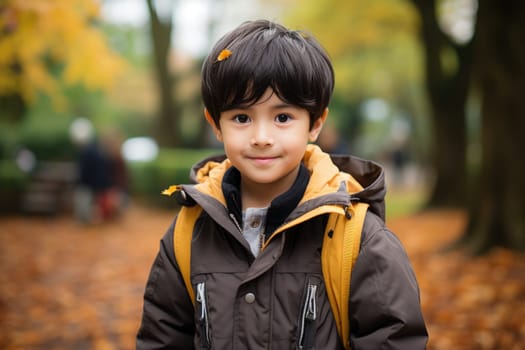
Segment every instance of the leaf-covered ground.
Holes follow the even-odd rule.
[[[17,349],[134,349],[134,335],[139,325],[144,285],[161,236],[169,225],[173,213],[134,206],[123,217],[114,222],[85,228],[67,216],[56,218],[34,217],[0,217],[0,349],[12,350]],[[403,241],[416,271],[422,293],[422,304],[430,335],[429,349],[525,349],[525,256],[503,250],[495,250],[484,257],[470,258],[458,252],[444,253],[440,249],[456,238],[463,228],[465,217],[461,212],[439,211],[390,220],[389,225]]]

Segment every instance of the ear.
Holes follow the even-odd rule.
[[[222,134],[220,130],[215,123],[215,122],[208,110],[205,107],[204,112],[205,118],[212,128],[215,135],[218,141],[222,142]]]
[[[317,139],[320,133],[328,115],[328,108],[326,108],[321,116],[314,123],[311,128],[309,132],[309,142],[315,142]]]

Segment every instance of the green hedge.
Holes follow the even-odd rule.
[[[0,159],[0,188],[5,189],[22,190],[25,186],[28,179],[28,175],[19,169],[14,160]]]
[[[13,160],[0,159],[0,199],[0,213],[11,212],[16,211],[19,206],[20,197],[29,179],[28,175],[20,170]]]
[[[128,165],[130,173],[131,191],[133,196],[144,200],[150,204],[157,205],[164,207],[173,207],[176,205],[173,199],[160,194],[162,190],[172,185],[189,183],[189,175],[192,165],[208,156],[222,153],[221,149],[202,149],[198,150],[190,149],[161,149],[158,156],[154,161],[146,162],[130,162]]]
[[[76,158],[77,151],[76,147],[72,144],[69,133],[69,128],[70,120],[64,118],[56,117],[54,118],[43,118],[40,120],[26,120],[16,125],[6,124],[4,123],[0,124],[0,158],[7,159],[14,157],[17,151],[22,148],[29,149],[35,156],[39,160],[72,160]]]
[[[42,160],[74,160],[77,155],[77,149],[72,143],[69,134],[68,125],[64,123],[63,125],[48,127],[40,127],[32,126],[23,128],[20,132],[18,141],[20,145],[32,151],[37,159]]]

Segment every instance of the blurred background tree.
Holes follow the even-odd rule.
[[[105,35],[97,28],[96,21],[100,7],[91,0],[26,1],[4,0],[0,6],[0,94],[1,118],[19,122],[23,118],[29,104],[34,104],[40,94],[48,96],[57,110],[66,109],[67,100],[62,91],[63,86],[83,85],[90,89],[108,90],[114,81],[115,76],[123,71],[126,62],[107,45]]]
[[[429,113],[433,121],[434,150],[433,157],[436,179],[429,202],[431,206],[469,206],[469,224],[463,237],[459,243],[474,253],[483,253],[495,246],[502,246],[525,251],[525,188],[523,181],[525,169],[518,150],[525,149],[523,139],[520,135],[525,131],[525,104],[517,91],[521,91],[525,83],[525,51],[519,41],[525,32],[525,4],[519,1],[500,2],[492,0],[480,1],[424,1],[412,0],[421,15],[422,21],[421,35],[426,59],[426,84],[431,108]],[[453,28],[445,22],[451,11],[462,12],[466,17],[476,17],[472,30],[467,29],[465,35],[454,35]],[[469,99],[481,107],[476,121],[478,135],[469,134],[467,126],[469,121]],[[479,141],[481,156],[468,158],[468,149],[477,147]]]
[[[476,184],[469,206],[469,222],[466,233],[461,243],[474,253],[483,253],[495,246],[502,246],[525,252],[525,164],[523,160],[525,121],[525,100],[521,94],[525,87],[525,48],[522,43],[525,32],[525,2],[517,0],[502,1],[492,0],[482,0],[479,4],[478,22],[476,28],[474,79],[475,92],[479,95],[481,102],[481,156],[479,172],[473,180]]]
[[[156,138],[161,146],[169,146],[174,147],[181,146],[183,139],[179,121],[180,119],[180,110],[174,102],[176,94],[176,86],[174,83],[174,75],[170,70],[170,53],[172,38],[172,15],[174,2],[165,2],[165,7],[161,11],[157,10],[156,3],[152,0],[147,0],[147,4],[150,21],[150,29],[154,63],[154,67],[156,74],[157,89],[159,97],[159,103],[158,122],[155,130]]]
[[[452,206],[464,206],[467,193],[467,126],[466,109],[471,83],[470,79],[472,64],[473,30],[459,37],[450,31],[451,26],[445,21],[452,11],[460,11],[467,12],[466,16],[475,17],[475,4],[471,1],[463,1],[463,6],[459,1],[412,0],[421,17],[421,43],[424,55],[425,77],[425,85],[428,93],[429,109],[429,115],[432,121],[432,162],[435,174],[435,183],[429,199],[428,205],[437,207]]]

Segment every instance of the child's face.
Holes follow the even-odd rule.
[[[207,118],[212,126],[217,137],[224,145],[225,153],[232,163],[241,173],[241,186],[250,186],[250,190],[257,190],[257,187],[267,189],[269,184],[277,193],[282,193],[291,187],[297,175],[299,165],[304,155],[308,141],[312,142],[316,140],[326,117],[327,111],[314,124],[310,130],[310,118],[308,113],[305,109],[285,103],[269,88],[258,102],[248,107],[230,110],[221,113],[219,122],[220,129],[216,127],[208,113]]]

